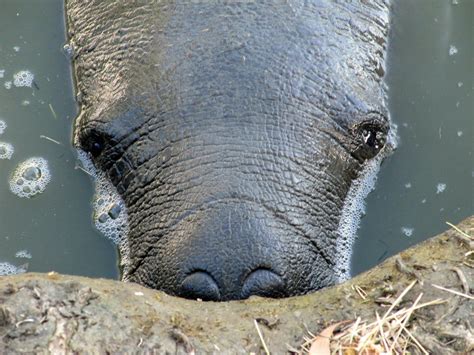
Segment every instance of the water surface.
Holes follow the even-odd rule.
[[[70,62],[63,53],[62,48],[66,41],[62,0],[33,1],[29,0],[5,0],[1,2],[0,21],[0,72],[4,71],[0,83],[0,120],[6,121],[7,127],[0,137],[0,142],[7,142],[13,145],[15,152],[10,160],[0,160],[0,263],[9,263],[17,266],[27,264],[28,271],[48,272],[52,270],[63,273],[113,278],[117,277],[116,247],[95,230],[91,221],[91,202],[93,187],[90,178],[80,170],[76,169],[76,153],[70,144],[73,120],[77,112],[73,95]],[[31,157],[42,157],[47,160],[52,177],[44,192],[29,199],[19,198],[10,191],[8,181],[16,166]],[[14,74],[25,69],[34,75],[33,87],[17,87],[12,84],[10,89],[5,88],[5,82],[12,81]]]
[[[392,18],[391,39],[389,50],[387,80],[389,87],[389,106],[393,121],[398,125],[399,147],[395,153],[383,163],[375,190],[366,199],[366,216],[362,220],[352,260],[352,273],[356,274],[373,266],[385,258],[448,228],[446,221],[456,223],[473,214],[474,188],[473,132],[474,120],[473,73],[474,53],[473,48],[474,0],[424,0],[410,1],[395,1]]]

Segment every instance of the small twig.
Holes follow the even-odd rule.
[[[398,297],[394,302],[389,308],[385,314],[382,318],[382,322],[384,321],[396,306],[400,303],[403,298],[413,287],[417,282],[417,280],[415,280],[408,286],[405,289]]]
[[[463,293],[450,289],[434,284],[432,284],[432,286],[441,290],[452,293],[453,294],[463,297],[473,300],[474,300],[474,297],[467,294]]]
[[[471,236],[466,233],[456,226],[449,222],[446,222],[447,226],[448,225],[457,231],[462,235],[468,239],[474,241],[474,237]]]
[[[456,226],[449,222],[446,222],[446,224],[453,228],[453,229],[459,233],[460,234],[454,234],[454,236],[460,240],[468,245],[470,249],[474,248],[474,237],[471,236],[464,232]]]
[[[352,285],[351,288],[357,292],[360,297],[364,300],[366,300],[367,296],[367,294],[360,286],[356,285]]]
[[[394,338],[392,345],[389,352],[390,354],[393,350],[393,348],[397,342],[397,341],[403,330],[406,330],[406,325],[412,314],[416,306],[420,300],[423,294],[421,292],[413,304],[409,311],[406,315],[404,320],[403,323],[400,324],[400,328],[398,332]]]
[[[82,171],[91,177],[94,178],[94,175],[93,175],[85,169],[82,167],[78,165],[77,166],[76,164],[75,169],[78,169]]]
[[[52,105],[50,104],[52,103],[49,103],[49,107],[55,119],[57,119],[57,116],[54,110]]]
[[[17,328],[21,325],[25,323],[32,323],[36,321],[32,318],[28,318],[26,319],[25,319],[16,323],[15,326]]]
[[[44,135],[40,135],[40,138],[42,138],[52,142],[59,145],[63,145],[60,142],[49,137]]]
[[[258,323],[256,319],[254,319],[254,323],[261,341],[263,347],[265,351],[266,355],[270,355],[269,349],[268,348],[266,344],[260,329]]]
[[[380,317],[377,311],[376,312],[376,317],[379,328],[380,334],[381,334],[382,342],[384,346],[385,351],[387,352],[389,351],[389,347],[386,339],[384,330],[383,329],[383,325],[381,321]]]
[[[405,329],[405,331],[409,336],[422,352],[426,355],[430,355],[429,353],[419,342],[411,333],[408,329]]]
[[[462,270],[457,267],[454,267],[450,270],[453,270],[457,275],[461,282],[463,289],[464,293],[468,293],[470,289],[466,278]]]

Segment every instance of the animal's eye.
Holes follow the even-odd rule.
[[[90,153],[93,157],[97,157],[103,152],[106,147],[108,141],[108,137],[102,132],[98,130],[94,129],[87,129],[82,132],[81,137],[81,147],[86,151]]]
[[[103,150],[104,146],[102,139],[100,139],[93,143],[92,144],[89,150],[92,155],[92,156],[96,157],[100,155],[100,154]]]
[[[386,138],[388,131],[388,126],[381,123],[377,121],[370,121],[360,124],[355,130],[355,144],[353,154],[357,159],[363,161],[371,158],[377,155],[384,146],[386,142]]]
[[[367,128],[369,129],[363,129],[362,133],[362,137],[365,144],[370,148],[374,149],[379,150],[384,146],[385,142],[385,140],[382,132],[373,129]]]

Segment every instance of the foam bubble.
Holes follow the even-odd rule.
[[[20,258],[24,258],[31,259],[32,257],[31,253],[26,250],[19,250],[15,255],[15,257]]]
[[[31,72],[27,70],[23,70],[14,74],[13,78],[14,78],[13,84],[17,87],[31,87],[34,79],[34,76]]]
[[[7,159],[7,160],[11,159],[12,156],[14,152],[14,148],[10,143],[0,142],[0,160],[3,159]]]
[[[0,78],[4,78],[5,71],[6,70],[2,69],[0,71]]]
[[[26,267],[25,265],[21,266],[16,266],[7,262],[0,262],[0,275],[12,275],[27,272]]]
[[[376,158],[367,162],[357,179],[353,181],[345,200],[344,203],[337,232],[338,234],[336,249],[338,254],[336,258],[335,273],[337,282],[343,282],[351,277],[350,268],[353,244],[356,239],[361,217],[365,212],[365,199],[370,192],[374,189],[381,163],[385,157],[391,153],[396,148],[398,139],[397,136],[397,126],[391,123],[391,129],[385,146]]]
[[[129,262],[129,254],[128,243],[126,237],[129,231],[128,216],[125,204],[115,187],[110,181],[105,173],[95,167],[92,161],[87,153],[78,149],[78,157],[87,173],[92,177],[95,183],[95,192],[93,200],[93,220],[96,227],[104,236],[112,240],[119,248],[121,252],[121,264],[124,270],[124,274],[127,274]]]
[[[14,46],[13,49],[15,52],[19,52],[20,51],[20,47],[18,46]]]
[[[0,135],[4,133],[5,129],[7,128],[7,125],[5,121],[1,120],[0,121]]]
[[[445,191],[447,185],[444,183],[438,183],[436,189],[437,187],[436,193],[439,194]]]
[[[12,85],[12,81],[6,81],[5,83],[4,81],[4,86],[7,90],[11,89]]]
[[[47,161],[43,158],[39,157],[34,157],[25,161],[18,166],[10,179],[9,186],[10,184],[10,190],[19,197],[24,197],[29,198],[44,191],[51,179],[51,175],[49,170]]]
[[[458,49],[453,45],[450,45],[449,51],[449,55],[452,56],[458,53]]]
[[[415,228],[407,227],[402,227],[401,230],[404,235],[408,237],[411,237],[413,235],[414,229]]]

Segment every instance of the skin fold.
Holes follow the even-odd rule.
[[[252,295],[283,297],[304,294],[335,283],[337,261],[346,250],[337,250],[338,226],[348,191],[366,165],[383,151],[390,128],[383,77],[389,21],[389,0],[365,1],[153,1],[67,0],[66,5],[68,30],[73,56],[81,112],[75,123],[74,144],[89,154],[97,169],[104,171],[126,203],[129,220],[129,232],[125,239],[129,257],[124,261],[123,278],[182,297],[215,300],[241,299]]]

